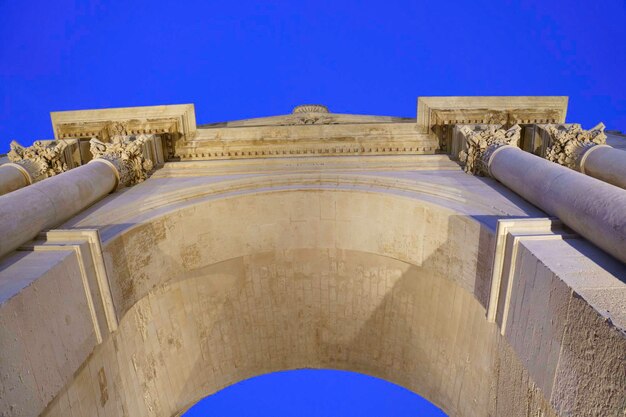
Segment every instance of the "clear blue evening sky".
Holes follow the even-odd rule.
[[[444,413],[436,407],[410,391],[386,381],[369,376],[350,372],[333,370],[300,370],[267,374],[244,381],[229,387],[199,402],[186,413],[184,417],[232,416],[253,417],[370,417],[446,417]]]
[[[298,0],[294,1],[160,1],[0,0],[0,153],[5,152],[12,138],[27,144],[37,139],[52,137],[49,111],[195,102],[198,121],[203,123],[290,112],[292,106],[306,102],[320,102],[337,112],[415,116],[417,95],[570,95],[569,121],[581,122],[587,128],[603,120],[609,129],[626,130],[626,8],[625,0],[439,1]]]
[[[29,145],[35,139],[52,138],[49,111],[182,103],[195,103],[198,122],[204,123],[286,113],[296,104],[316,102],[328,105],[334,112],[416,116],[416,97],[432,95],[569,95],[570,101],[568,120],[590,127],[603,120],[609,129],[626,130],[626,4],[625,0],[447,1],[326,1],[138,1],[0,0],[0,153],[5,153],[12,138]],[[399,411],[381,412],[392,405],[400,410],[416,410],[417,397],[398,387],[366,377],[336,372],[301,371],[261,377],[233,386],[203,403],[213,416],[269,416],[316,415],[363,416],[404,415]],[[335,396],[338,392],[354,401],[347,401]],[[439,416],[425,411],[420,416]],[[371,405],[360,408],[364,399]]]

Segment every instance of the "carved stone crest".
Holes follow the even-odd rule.
[[[505,125],[509,120],[509,115],[507,111],[502,111],[490,110],[483,116],[484,123],[489,124],[498,124]]]
[[[111,140],[118,137],[128,136],[130,134],[128,124],[128,122],[116,121],[118,122],[111,122],[107,123],[105,130]]]
[[[463,165],[465,172],[476,175],[485,176],[489,176],[488,166],[489,160],[494,151],[498,148],[505,145],[519,146],[519,142],[521,134],[521,127],[516,125],[507,130],[503,129],[497,125],[484,125],[477,130],[467,126],[460,127],[460,131],[466,139],[467,150],[459,152],[459,159]]]
[[[33,182],[36,182],[63,172],[67,171],[68,167],[64,159],[64,151],[68,144],[63,141],[35,141],[31,147],[25,147],[13,140],[10,145],[10,150],[8,154],[8,159],[12,162],[20,165],[26,169],[30,175]]]
[[[90,143],[90,150],[96,160],[96,158],[107,160],[115,166],[119,174],[120,182],[126,186],[130,186],[143,181],[147,178],[147,175],[153,167],[152,161],[144,157],[143,146],[149,141],[154,139],[154,135],[125,136],[117,135],[112,137],[112,142],[106,143],[92,137]]]
[[[295,107],[292,112],[294,116],[287,121],[284,125],[300,125],[323,124],[331,124],[335,121],[334,117],[329,114],[330,112],[326,106],[318,104],[303,104]]]
[[[579,124],[574,124],[569,126],[557,125],[548,125],[545,129],[550,136],[551,140],[551,145],[546,152],[546,159],[564,166],[577,170],[579,170],[581,159],[585,152],[590,148],[597,145],[601,145],[606,143],[606,136],[604,132],[605,127],[603,123],[601,123],[589,130],[583,130]]]
[[[301,125],[322,124],[332,124],[334,120],[331,116],[319,116],[310,114],[300,117],[296,118],[289,124],[296,125]]]

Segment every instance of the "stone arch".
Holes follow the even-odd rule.
[[[306,367],[346,369],[370,374],[398,383],[430,400],[451,416],[506,415],[507,410],[522,409],[552,415],[549,406],[495,325],[485,319],[489,287],[493,238],[492,221],[502,213],[474,210],[476,202],[445,196],[412,198],[399,192],[316,187],[274,188],[194,200],[179,200],[174,206],[110,226],[103,249],[120,327],[97,347],[74,378],[48,408],[46,416],[61,415],[64,404],[78,403],[83,415],[169,416],[177,415],[203,397],[241,379],[268,372]]]

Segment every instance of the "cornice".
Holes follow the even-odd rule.
[[[193,104],[184,104],[180,105],[170,105],[118,108],[90,110],[51,112],[51,117],[55,139],[76,138],[83,141],[94,137],[104,142],[109,142],[112,137],[118,135],[160,134],[168,136],[167,145],[167,152],[171,157],[174,142],[194,135],[196,131],[195,111]]]
[[[193,139],[177,142],[174,155],[181,160],[225,159],[312,156],[377,155],[401,155],[434,154],[438,145],[437,141],[428,135],[418,133],[413,123],[380,123],[374,124],[291,126],[261,126],[255,127],[199,129]]]
[[[508,125],[527,123],[564,123],[567,111],[568,97],[562,96],[504,96],[482,97],[461,96],[457,97],[418,97],[417,123],[424,133],[430,133],[434,125],[455,124],[482,124],[499,123]]]
[[[449,151],[450,142],[451,126],[461,124],[498,124],[508,128],[516,124],[531,124],[564,123],[567,111],[568,98],[563,96],[513,96],[473,97],[418,97],[417,125],[419,132],[433,135],[439,138],[441,151]]]

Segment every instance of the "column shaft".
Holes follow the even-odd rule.
[[[29,185],[30,181],[27,177],[27,172],[23,169],[18,168],[15,164],[8,163],[6,164],[0,165],[0,195],[3,195]]]
[[[581,172],[621,188],[626,189],[626,151],[603,145],[598,145],[592,147],[584,153],[581,163]]]
[[[109,164],[95,161],[2,196],[0,196],[0,257],[14,250],[26,242],[36,237],[42,230],[54,227],[69,219],[108,194],[116,188],[118,180],[116,170]]]
[[[604,250],[626,263],[626,191],[612,185],[574,171],[512,146],[502,146],[493,153],[489,161],[489,171],[493,177],[524,198],[549,214],[557,217],[574,230]]]

